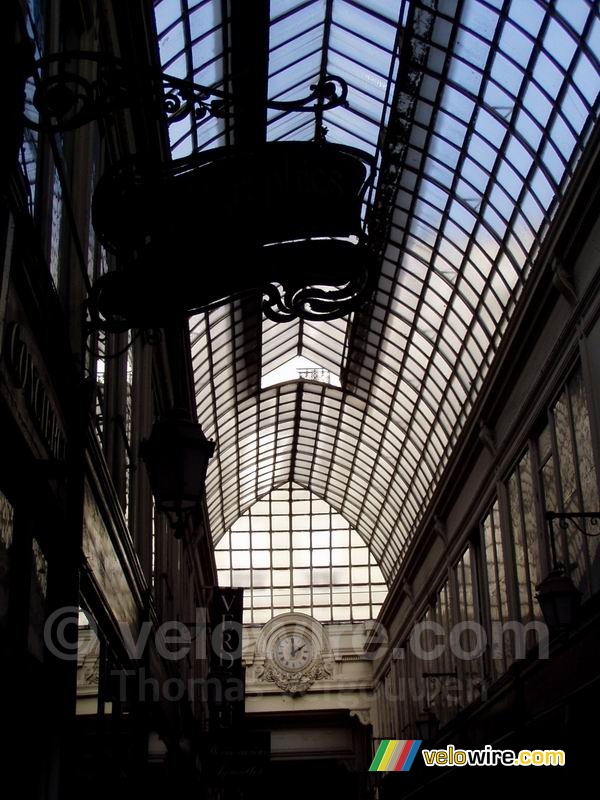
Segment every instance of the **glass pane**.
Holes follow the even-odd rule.
[[[492,640],[492,659],[493,669],[496,676],[502,674],[512,661],[512,643],[509,632],[505,632],[501,638],[498,633],[498,626],[502,626],[508,619],[508,598],[502,542],[499,520],[499,504],[497,500],[492,509],[483,522],[483,543],[487,575],[487,588]]]
[[[598,494],[596,473],[591,446],[591,434],[584,386],[581,372],[577,372],[552,409],[552,417],[556,440],[556,446],[563,511],[574,513],[593,511],[598,508]],[[598,588],[598,545],[596,537],[588,537],[579,533],[575,526],[571,525],[557,534],[559,553],[559,558],[580,591],[587,597]],[[580,522],[583,528],[586,522]]]
[[[586,395],[582,376],[579,371],[570,382],[569,391],[572,407],[577,460],[582,499],[582,507],[584,511],[592,512],[599,508],[598,482],[592,448],[592,441]],[[588,581],[587,591],[591,594],[597,591],[600,587],[600,537],[593,536],[584,540],[586,548]]]
[[[360,619],[375,618],[387,592],[385,580],[368,548],[339,513],[315,495],[289,484],[255,503],[245,515],[235,522],[220,541],[216,554],[220,583],[224,585],[243,585],[248,587],[245,597],[246,620],[256,622],[264,617],[264,611],[303,611],[322,619]],[[291,550],[289,535],[278,530],[274,523],[282,519],[292,521],[293,533]],[[267,591],[268,586],[279,587],[272,598]]]
[[[508,484],[509,509],[520,606],[521,621],[525,623],[541,616],[541,611],[535,597],[536,586],[541,579],[539,572],[539,548],[536,523],[531,464],[529,452],[527,452],[509,479]]]

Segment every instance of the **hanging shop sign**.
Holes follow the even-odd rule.
[[[271,142],[251,150],[233,147],[217,148],[158,166],[135,156],[115,164],[99,181],[93,200],[93,224],[100,243],[116,257],[117,269],[97,279],[90,296],[89,308],[93,324],[107,330],[159,327],[248,292],[263,294],[263,307],[266,315],[283,322],[296,317],[319,320],[342,317],[366,301],[372,289],[377,263],[364,234],[362,212],[365,195],[375,168],[369,155],[355,148],[321,142]]]
[[[243,718],[245,703],[244,667],[242,661],[243,588],[214,587],[209,611],[210,619],[210,668],[209,685],[211,689],[209,700],[211,722],[214,728],[230,728],[240,723]]]

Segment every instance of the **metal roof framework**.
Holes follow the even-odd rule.
[[[363,219],[381,254],[381,273],[371,307],[345,321],[275,324],[262,320],[258,298],[245,298],[194,318],[190,327],[199,419],[207,435],[218,442],[207,480],[208,513],[216,542],[256,500],[293,481],[326,501],[361,534],[389,582],[395,576],[482,388],[512,316],[534,269],[538,252],[598,120],[600,84],[600,5],[588,0],[271,0],[268,24],[268,80],[265,89],[270,100],[302,97],[321,74],[339,75],[349,84],[348,105],[311,115],[268,110],[264,129],[255,133],[267,140],[312,140],[325,128],[329,142],[357,146],[375,156],[378,171]],[[156,19],[163,68],[169,73],[230,92],[236,85],[236,0],[157,0]],[[173,156],[240,141],[244,129],[234,113],[233,118],[184,121],[170,128]],[[342,388],[311,381],[294,381],[261,389],[261,378],[299,354],[342,376]]]

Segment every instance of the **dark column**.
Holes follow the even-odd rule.
[[[232,56],[232,84],[234,103],[234,140],[236,144],[251,147],[263,143],[266,138],[266,104],[267,98],[270,0],[232,0],[231,6]]]

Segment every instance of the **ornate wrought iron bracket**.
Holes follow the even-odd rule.
[[[199,124],[211,118],[226,118],[234,113],[235,97],[219,89],[202,85],[163,73],[158,69],[150,68],[134,71],[122,59],[93,51],[69,51],[48,55],[37,61],[34,66],[39,72],[33,103],[40,116],[38,121],[25,116],[24,125],[37,130],[67,131],[102,118],[113,112],[142,105],[152,110],[157,117],[164,115],[169,125],[190,116]],[[347,104],[348,86],[342,78],[329,74],[325,79],[311,85],[308,96],[290,101],[271,100],[266,103],[268,108],[285,112],[318,112]]]
[[[238,146],[217,148],[163,164],[145,163],[132,157],[116,164],[104,174],[94,192],[93,222],[99,242],[116,257],[116,270],[96,280],[89,299],[91,330],[118,331],[155,329],[249,293],[262,292],[264,313],[276,322],[295,319],[328,320],[349,314],[363,304],[373,289],[377,262],[365,236],[361,211],[366,189],[373,179],[375,165],[371,156],[357,149],[326,143],[322,126],[315,142],[272,142],[253,148]],[[135,67],[119,58],[93,51],[72,51],[47,55],[37,62],[33,103],[40,119],[24,119],[30,128],[54,131],[71,130],[126,109],[139,109],[170,124],[191,117],[197,125],[211,118],[225,118],[236,114],[236,95],[162,73],[159,68]],[[316,114],[347,103],[348,85],[338,76],[327,75],[311,85],[307,96],[294,100],[266,100],[267,108],[284,113],[307,112]]]
[[[567,530],[572,526],[585,536],[592,537],[600,536],[600,530],[591,534],[586,528],[579,524],[576,520],[587,520],[592,527],[597,527],[600,523],[600,512],[582,512],[578,513],[556,512],[546,512],[545,518],[549,525],[550,542],[553,570],[564,570],[564,565],[557,559],[555,535],[554,521],[557,521],[560,529]]]

